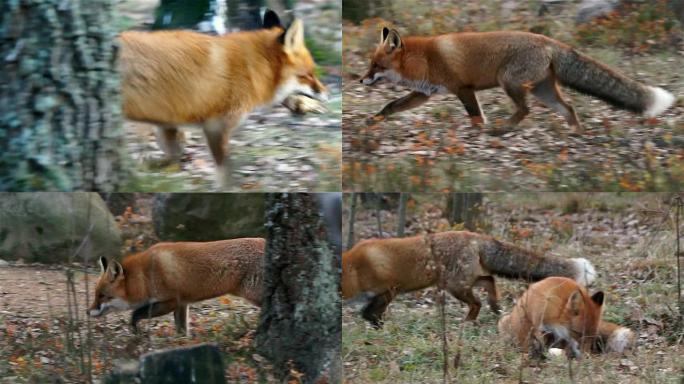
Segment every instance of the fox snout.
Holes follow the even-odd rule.
[[[308,86],[312,89],[310,94],[304,93],[305,95],[313,98],[320,101],[325,102],[328,100],[328,92],[326,87],[315,77],[313,77],[311,82]]]
[[[360,80],[360,84],[361,83],[365,85],[370,86],[376,83],[376,82],[384,77],[384,73],[379,72],[370,71],[364,75]]]

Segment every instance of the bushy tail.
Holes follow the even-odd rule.
[[[602,320],[599,325],[598,335],[593,346],[594,351],[599,353],[612,352],[623,353],[635,347],[636,339],[635,333],[630,329],[617,324]]]
[[[480,257],[480,261],[485,268],[495,274],[506,277],[537,281],[552,276],[560,276],[574,279],[579,284],[585,286],[591,285],[595,279],[596,273],[592,264],[584,258],[564,259],[541,255],[518,246],[493,239],[484,244]]]
[[[625,76],[604,64],[597,61],[574,50],[563,47],[555,47],[552,59],[552,64],[554,72],[561,83],[580,92],[596,97],[616,107],[645,115],[649,117],[655,117],[670,107],[674,101],[674,96],[662,88],[647,86]]]

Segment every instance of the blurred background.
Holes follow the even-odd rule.
[[[329,102],[304,111],[291,105],[266,108],[253,112],[231,138],[232,182],[227,191],[334,191],[339,190],[341,154],[341,3],[337,0],[241,1],[211,0],[81,0],[67,2],[51,1],[32,3],[4,2],[0,9],[0,24],[8,26],[0,31],[0,50],[7,64],[0,77],[0,191],[60,190],[154,192],[215,191],[215,166],[200,128],[185,126],[185,150],[179,163],[165,162],[156,141],[153,125],[128,121],[121,115],[119,74],[117,68],[117,34],[126,30],[192,29],[210,34],[221,34],[257,28],[267,7],[275,9],[286,26],[296,17],[304,21],[306,43],[317,64],[317,76],[330,90]]]
[[[536,0],[433,1],[429,0],[366,1],[344,0],[343,13],[344,48],[343,185],[345,191],[515,191],[679,191],[684,183],[684,110],[682,104],[684,81],[680,66],[684,56],[682,25],[684,21],[684,3],[676,0],[635,1],[631,0],[598,1]],[[359,84],[358,79],[366,70],[383,26],[396,28],[404,36],[470,31],[516,30],[543,34],[566,43],[640,81],[667,89],[678,99],[670,109],[656,119],[648,119],[610,107],[602,101],[565,89],[585,129],[584,135],[572,137],[562,117],[528,97],[531,112],[514,131],[499,137],[489,135],[483,130],[472,128],[462,105],[455,95],[435,95],[423,106],[398,114],[379,124],[367,127],[365,120],[392,100],[408,93],[408,89],[385,83],[370,87]],[[513,105],[502,90],[496,88],[477,92],[484,113],[491,124],[500,124],[513,113]]]

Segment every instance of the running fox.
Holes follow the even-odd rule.
[[[388,104],[373,118],[378,122],[392,114],[416,107],[426,102],[433,93],[446,92],[456,94],[465,107],[473,125],[487,123],[474,92],[500,86],[513,101],[517,109],[507,122],[509,127],[516,126],[529,112],[526,102],[526,94],[531,93],[548,107],[562,115],[574,131],[581,132],[581,126],[574,108],[564,100],[559,84],[565,85],[583,93],[594,96],[615,106],[651,117],[657,116],[672,105],[675,96],[661,88],[644,85],[627,77],[610,67],[582,54],[563,43],[539,34],[511,31],[454,33],[430,37],[401,37],[396,29],[383,28],[378,46],[372,58],[368,72],[359,80],[366,85],[371,85],[381,79],[386,79],[412,89],[411,93]]]
[[[299,94],[324,101],[327,97],[326,87],[314,76],[315,64],[304,42],[304,25],[297,19],[285,30],[276,14],[269,10],[264,16],[264,29],[233,33],[222,36],[211,36],[189,31],[125,32],[120,35],[121,52],[119,57],[122,80],[123,110],[127,118],[157,124],[157,140],[169,159],[178,159],[182,153],[178,126],[182,124],[201,124],[210,149],[218,168],[219,180],[228,172],[228,147],[230,134],[252,110],[259,106],[282,103],[287,96]]]
[[[371,299],[362,311],[363,318],[369,321],[374,328],[382,327],[382,315],[397,293],[414,291],[436,285],[443,281],[446,290],[459,300],[468,304],[469,308],[466,320],[475,320],[482,305],[472,292],[473,286],[480,286],[487,291],[489,305],[493,311],[498,312],[498,294],[493,275],[537,281],[550,276],[568,276],[583,285],[589,285],[594,281],[596,273],[591,263],[583,258],[563,259],[540,255],[509,243],[498,241],[489,236],[465,231],[450,231],[432,235],[385,239],[373,239],[361,241],[350,250],[343,253],[341,285],[343,299],[352,299],[362,294]]]
[[[159,243],[140,253],[126,257],[121,263],[100,257],[101,274],[96,286],[94,300],[88,311],[89,316],[98,317],[112,311],[133,310],[130,326],[137,333],[137,324],[141,319],[161,316],[173,311],[177,333],[187,332],[187,319],[188,305],[195,302],[228,294],[239,296],[258,306],[260,305],[263,286],[263,263],[265,248],[265,240],[261,238],[242,238],[238,239],[209,242],[191,242]]]
[[[589,352],[596,341],[599,334],[603,305],[604,295],[602,291],[597,292],[590,296],[586,289],[573,280],[565,277],[553,276],[533,284],[528,289],[517,302],[510,314],[502,317],[497,324],[500,333],[516,341],[522,350],[527,351],[532,347],[531,353],[536,356],[541,356],[546,346],[562,343],[565,347],[568,357],[580,358],[583,352]]]

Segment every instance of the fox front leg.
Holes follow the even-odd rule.
[[[464,106],[469,117],[470,117],[472,126],[475,127],[479,126],[486,125],[487,120],[482,111],[480,105],[473,88],[459,88],[454,92],[457,96]]]
[[[368,124],[372,124],[384,120],[392,114],[400,112],[420,106],[429,100],[430,96],[418,91],[412,91],[412,92],[387,104],[383,109],[368,120]]]
[[[176,310],[177,305],[174,299],[169,301],[153,303],[145,305],[133,311],[130,324],[132,331],[136,334],[138,333],[138,329],[137,325],[140,320],[144,319],[148,319],[164,315]]]
[[[203,124],[203,130],[208,144],[217,167],[217,183],[219,188],[228,187],[232,182],[232,166],[229,153],[229,141],[231,134],[244,120],[245,114],[239,113],[235,113],[207,120]]]

